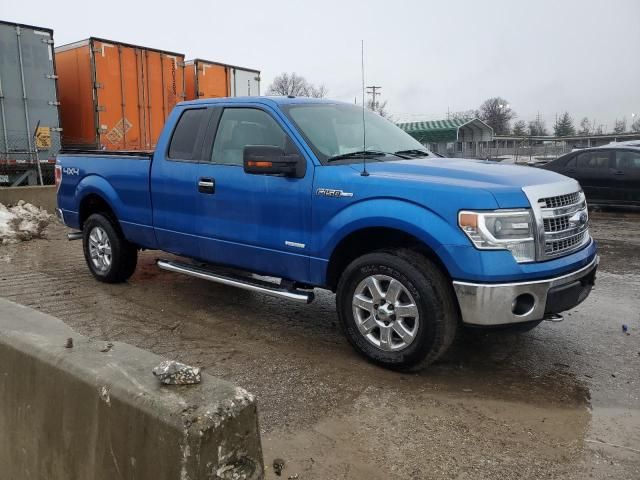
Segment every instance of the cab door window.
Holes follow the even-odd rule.
[[[580,169],[605,169],[609,167],[609,161],[610,155],[609,151],[595,151],[593,152],[586,152],[582,153],[577,156],[577,167]]]
[[[567,160],[564,167],[567,169],[574,169],[576,166],[576,159],[577,155],[573,155]]]
[[[220,119],[213,147],[210,161],[216,164],[242,166],[245,146],[274,146],[282,148],[287,154],[298,152],[288,136],[281,127],[269,114],[262,110],[253,108],[225,108]]]

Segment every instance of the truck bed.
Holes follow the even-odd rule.
[[[58,154],[57,163],[60,167],[64,181],[60,185],[58,204],[69,226],[80,228],[82,206],[77,201],[92,193],[102,196],[111,205],[125,235],[129,240],[143,246],[152,247],[156,244],[152,226],[152,212],[149,179],[153,153],[144,151],[114,151],[67,149]]]

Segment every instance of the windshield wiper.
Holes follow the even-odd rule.
[[[395,155],[408,155],[414,157],[425,157],[429,156],[429,152],[423,150],[417,149],[408,149],[406,150],[402,150],[394,152]]]
[[[388,155],[394,155],[389,153],[377,150],[362,150],[336,155],[328,158],[326,162],[331,162],[344,159],[360,158],[365,157],[383,156]]]

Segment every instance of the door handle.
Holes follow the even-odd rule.
[[[613,172],[615,173],[613,174],[618,175],[624,175],[624,172],[619,170]]]
[[[201,193],[211,194],[215,193],[215,180],[211,178],[200,178],[198,182],[198,191]]]

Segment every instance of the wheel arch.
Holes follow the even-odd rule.
[[[109,182],[104,178],[98,175],[88,175],[81,180],[76,188],[75,196],[80,199],[78,203],[78,220],[79,228],[82,229],[84,223],[89,216],[94,213],[101,213],[106,214],[121,231],[123,231],[119,222],[120,216],[117,206],[121,200],[117,192]]]
[[[82,229],[85,221],[93,214],[97,213],[101,213],[108,217],[119,229],[120,227],[117,217],[114,210],[108,201],[104,199],[104,197],[97,193],[91,192],[84,195],[79,204],[78,218],[80,229]]]
[[[361,256],[378,250],[405,248],[412,249],[433,261],[447,277],[451,278],[448,269],[432,247],[415,235],[401,228],[385,226],[365,227],[352,231],[339,241],[332,252],[328,263],[326,275],[326,283],[331,290],[335,291],[342,273],[349,263]]]

